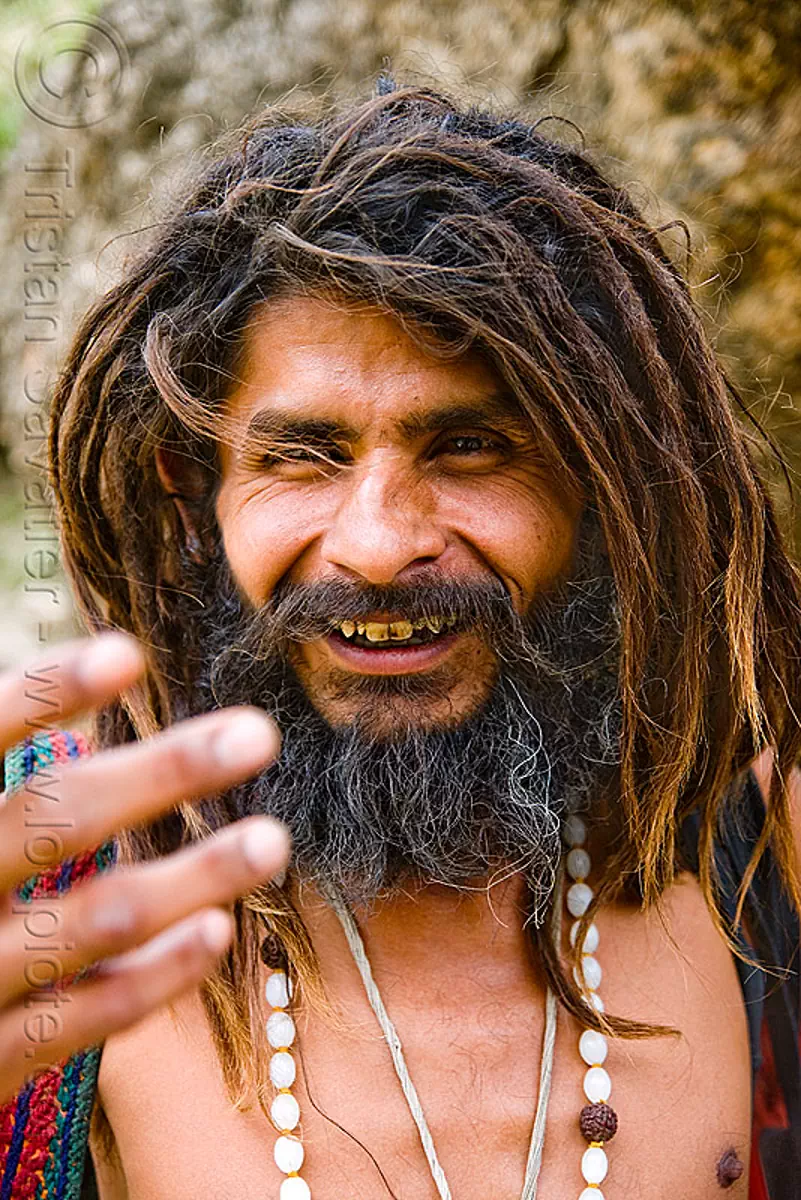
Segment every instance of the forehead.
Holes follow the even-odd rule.
[[[394,421],[412,409],[449,402],[479,405],[502,391],[498,376],[478,353],[470,352],[447,362],[431,356],[414,341],[394,315],[382,309],[347,306],[341,301],[318,297],[298,297],[264,305],[252,317],[245,332],[235,380],[227,398],[228,412],[235,420],[272,407],[306,417],[325,416],[359,428],[374,422]]]

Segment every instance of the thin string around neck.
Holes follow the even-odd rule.
[[[546,1127],[546,1121],[552,1083],[557,1023],[558,1001],[551,987],[546,985],[545,1017],[538,1097],[521,1200],[536,1200],[539,1176],[541,1167]],[[560,868],[555,885],[551,933],[557,947],[561,947],[562,909],[562,872]]]
[[[340,922],[348,945],[363,982],[367,997],[390,1051],[393,1064],[404,1096],[417,1129],[433,1180],[441,1200],[453,1200],[450,1188],[438,1158],[431,1133],[417,1092],[408,1070],[399,1036],[387,1011],[374,978],[362,937],[352,913],[338,892],[331,890],[328,894],[329,901]],[[552,1080],[558,1004],[549,985],[546,990],[545,1017],[538,1095],[521,1200],[536,1200],[538,1180],[541,1167],[548,1105]],[[558,898],[553,907],[553,936],[558,940],[561,928],[560,904]],[[561,897],[561,871],[555,890],[557,897]]]

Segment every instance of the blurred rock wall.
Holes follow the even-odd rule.
[[[801,451],[801,428],[795,415],[801,390],[801,3],[748,0],[683,0],[648,5],[640,0],[382,0],[110,0],[97,9],[98,21],[71,29],[73,40],[85,34],[92,53],[55,53],[46,28],[28,30],[18,81],[29,107],[17,144],[2,163],[0,232],[4,285],[0,299],[0,376],[3,382],[3,432],[11,466],[35,499],[37,428],[49,379],[78,312],[115,277],[131,239],[119,236],[146,224],[170,192],[171,182],[220,129],[237,124],[255,105],[284,98],[289,106],[311,95],[367,93],[386,57],[402,81],[431,80],[498,104],[510,104],[533,116],[557,114],[577,123],[591,148],[621,180],[630,184],[651,217],[664,224],[680,217],[692,232],[691,278],[726,362],[797,468]],[[11,499],[0,489],[0,522],[6,522],[0,557],[0,589],[8,598],[0,613],[0,660],[15,658],[29,644],[69,629],[69,605],[58,575],[37,580],[23,564],[31,550],[29,510],[20,508],[18,483]],[[37,55],[57,59],[57,73],[43,95],[35,92],[48,71],[36,73]],[[551,136],[578,138],[571,126],[547,125]],[[669,234],[679,259],[685,252],[681,233]]]

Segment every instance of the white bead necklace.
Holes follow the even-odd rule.
[[[611,1092],[611,1079],[604,1065],[608,1051],[607,1037],[595,1030],[585,1029],[580,1036],[578,1046],[580,1056],[588,1068],[584,1076],[583,1087],[588,1104],[582,1109],[579,1120],[581,1132],[589,1144],[581,1159],[581,1173],[587,1185],[578,1200],[605,1200],[600,1187],[608,1172],[608,1161],[604,1145],[616,1134],[618,1119],[608,1102]],[[574,815],[565,820],[564,838],[570,848],[566,861],[567,873],[573,881],[566,894],[566,905],[569,913],[574,919],[569,932],[571,946],[575,946],[582,918],[594,895],[586,881],[591,869],[591,858],[585,847],[587,832],[585,824],[580,817]],[[604,1012],[604,1004],[597,991],[602,977],[602,968],[594,956],[599,944],[599,931],[593,922],[587,930],[582,947],[581,969],[574,968],[574,976],[588,1003],[600,1012]]]
[[[296,1068],[291,1049],[296,1037],[295,1023],[288,1009],[292,996],[292,982],[284,971],[276,970],[269,975],[265,989],[266,999],[272,1010],[266,1024],[268,1042],[273,1051],[269,1067],[270,1079],[276,1089],[270,1112],[273,1123],[279,1132],[274,1148],[274,1158],[277,1166],[287,1177],[280,1186],[280,1200],[310,1200],[311,1194],[309,1187],[299,1175],[304,1159],[304,1149],[300,1137],[294,1133],[300,1123],[300,1107],[291,1090],[296,1078]]]
[[[273,969],[266,983],[266,998],[271,1011],[265,1027],[272,1052],[269,1073],[276,1092],[269,1114],[279,1134],[273,1151],[276,1164],[286,1177],[280,1185],[279,1200],[311,1200],[311,1190],[299,1173],[304,1161],[304,1148],[298,1132],[301,1108],[291,1090],[297,1076],[292,1050],[297,1031],[289,1009],[293,986],[285,971]],[[605,1200],[599,1186],[607,1176],[608,1162],[603,1143],[615,1135],[618,1119],[608,1103],[612,1083],[603,1065],[608,1051],[607,1038],[595,1030],[585,1029],[579,1040],[579,1054],[588,1066],[583,1085],[588,1104],[581,1110],[580,1127],[589,1144],[581,1159],[581,1173],[587,1185],[578,1200]],[[329,899],[340,921],[363,982],[366,994],[384,1035],[409,1109],[416,1124],[433,1179],[441,1200],[451,1200],[451,1192],[437,1155],[423,1110],[407,1068],[400,1041],[378,991],[356,922],[340,897],[332,894]],[[558,1004],[552,990],[548,988],[538,1097],[521,1200],[536,1200],[552,1074]],[[567,908],[574,921],[569,933],[572,946],[575,942],[581,918],[594,895],[586,882],[592,864],[585,848],[586,828],[582,819],[572,816],[565,822],[565,839],[570,847],[566,867],[573,882],[565,896]],[[594,954],[599,942],[598,928],[592,923],[584,939],[581,974],[575,974],[588,1002],[602,1012],[605,1006],[597,992],[602,973]],[[554,906],[553,935],[559,945],[561,920],[559,905]]]

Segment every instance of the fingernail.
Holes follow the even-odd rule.
[[[137,668],[142,669],[142,656],[134,641],[123,634],[109,633],[95,639],[89,639],[76,666],[76,673],[80,682],[93,688],[113,686],[121,678],[127,679]]]
[[[216,955],[221,954],[230,943],[232,931],[230,918],[220,910],[216,909],[205,915],[201,925],[200,931],[203,942],[209,951]]]
[[[231,720],[213,736],[212,751],[218,763],[225,768],[237,768],[244,770],[261,766],[268,760],[274,748],[275,738],[273,727],[267,718],[254,713],[244,713]]]
[[[242,854],[248,864],[255,872],[262,874],[275,865],[278,854],[278,836],[276,828],[270,825],[265,825],[260,822],[245,832],[241,844]]]

